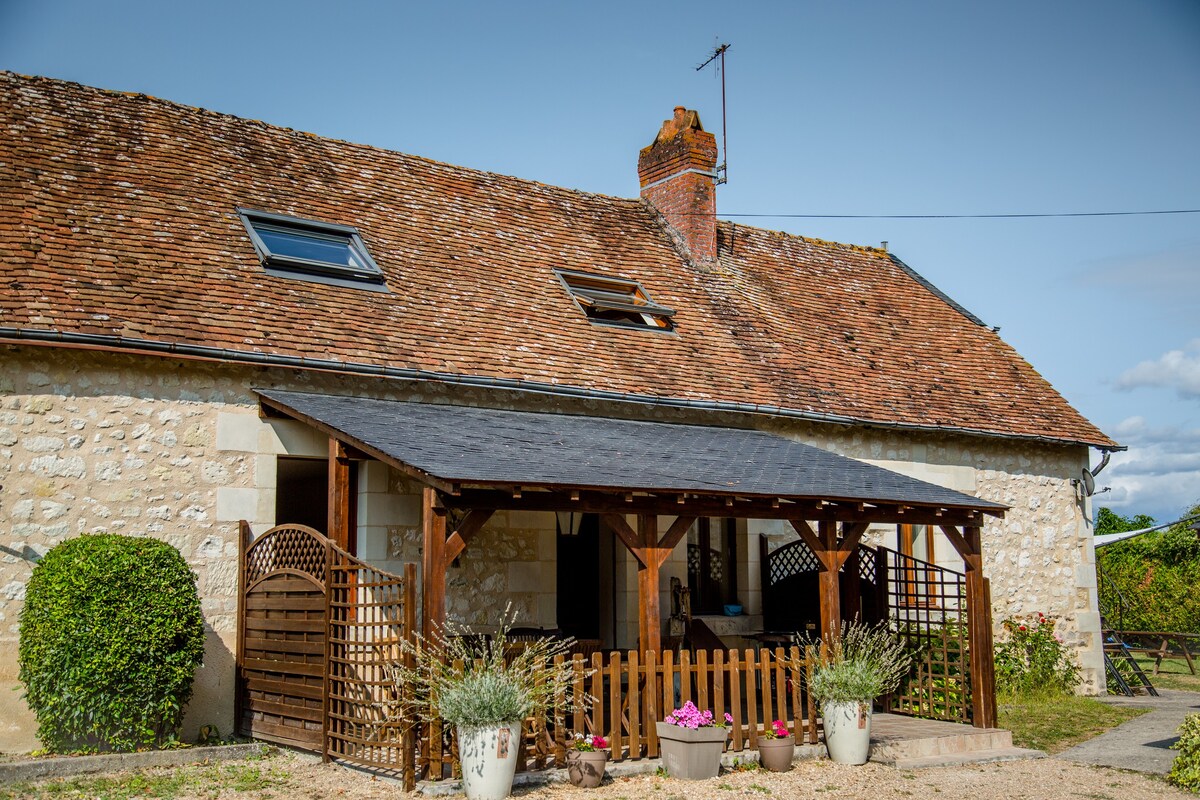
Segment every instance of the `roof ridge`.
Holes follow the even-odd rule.
[[[343,145],[402,157],[437,167],[442,167],[483,176],[507,180],[530,186],[616,202],[633,208],[644,206],[639,197],[622,197],[549,183],[514,175],[448,162],[409,152],[290,127],[255,118],[248,117],[164,98],[142,92],[109,89],[75,81],[47,76],[25,74],[9,70],[0,70],[0,79],[19,78],[21,84],[46,83],[72,87],[81,91],[127,99],[149,101],[193,113],[197,112],[238,122],[257,125],[276,131],[293,134]]]

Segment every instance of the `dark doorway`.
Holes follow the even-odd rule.
[[[563,634],[582,640],[600,639],[601,599],[601,569],[599,519],[596,514],[571,514],[563,512],[558,515],[557,554],[557,624]]]
[[[303,524],[323,533],[327,533],[328,521],[328,461],[321,459],[282,457],[277,459],[276,503],[275,518],[277,524]]]

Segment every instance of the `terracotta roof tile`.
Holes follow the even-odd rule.
[[[101,334],[293,357],[304,357],[686,400],[743,404],[878,423],[944,427],[1113,446],[997,335],[954,307],[888,253],[719,222],[718,262],[702,268],[682,258],[656,213],[640,201],[589,194],[302,133],[141,96],[103,91],[64,82],[0,74],[0,329]],[[367,292],[267,275],[234,208],[244,207],[356,226],[384,274],[392,293]],[[677,310],[674,334],[593,325],[579,311],[554,275],[559,267],[638,279],[655,301]]]

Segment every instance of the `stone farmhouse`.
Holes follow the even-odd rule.
[[[1086,693],[1104,689],[1089,504],[1078,480],[1092,450],[1119,450],[990,328],[884,249],[833,243],[716,219],[716,144],[695,113],[678,107],[637,158],[640,198],[606,197],[432,161],[159,100],[42,78],[0,74],[0,685],[16,685],[18,621],[29,573],[40,554],[67,538],[96,530],[159,537],[178,547],[196,572],[210,638],[184,735],[205,724],[233,728],[240,520],[259,535],[278,523],[307,523],[382,570],[420,563],[424,617],[494,626],[510,602],[522,626],[559,630],[604,649],[667,646],[688,634],[685,616],[725,644],[744,644],[776,629],[811,629],[857,607],[837,569],[859,541],[967,575],[970,593],[990,588],[992,625],[1011,615],[1051,613],[1079,657]],[[772,595],[765,556],[798,541],[819,557],[810,589]],[[29,731],[29,715],[13,714],[8,737]]]

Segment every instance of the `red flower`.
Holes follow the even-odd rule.
[[[1026,631],[1027,629],[1025,625],[1020,625],[1019,627],[1018,625],[1018,630],[1022,631]]]

